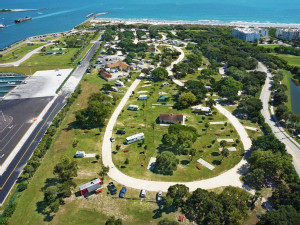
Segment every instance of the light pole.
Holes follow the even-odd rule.
[[[6,122],[5,116],[4,115],[2,110],[1,112],[4,122]]]

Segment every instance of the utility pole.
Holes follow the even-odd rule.
[[[2,110],[1,112],[4,122],[6,122],[5,116],[4,115]]]

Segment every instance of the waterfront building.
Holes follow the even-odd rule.
[[[275,34],[277,38],[284,40],[290,40],[288,41],[295,40],[300,40],[300,29],[290,28],[277,28],[276,30],[276,34]]]
[[[234,37],[238,38],[245,42],[251,42],[253,43],[259,41],[261,37],[267,37],[268,35],[268,31],[267,29],[259,28],[251,28],[245,27],[247,28],[234,28],[232,31],[233,38]]]

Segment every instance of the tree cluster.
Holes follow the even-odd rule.
[[[84,109],[80,110],[75,113],[76,120],[81,126],[86,127],[103,126],[105,119],[107,118],[111,111],[112,107],[112,99],[106,95],[101,93],[93,93],[89,98],[88,102],[88,106]]]
[[[184,185],[178,185],[170,186],[170,187],[164,200],[164,207],[175,210],[181,209],[181,210],[189,220],[197,223],[206,225],[211,224],[217,225],[226,224],[241,224],[248,216],[248,207],[250,195],[245,190],[231,186],[227,187],[219,194],[212,192],[207,191],[199,188],[190,194],[188,188]]]
[[[166,148],[171,150],[174,154],[188,154],[188,149],[192,147],[193,143],[196,142],[198,135],[196,128],[189,126],[185,126],[178,124],[174,124],[168,127],[168,133],[164,135],[162,140],[163,144]]]

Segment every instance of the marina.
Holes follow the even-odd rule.
[[[25,82],[24,80],[25,80],[27,76],[26,75],[22,75],[7,73],[9,74],[4,73],[0,74],[0,99],[2,98],[6,95],[17,86]]]

